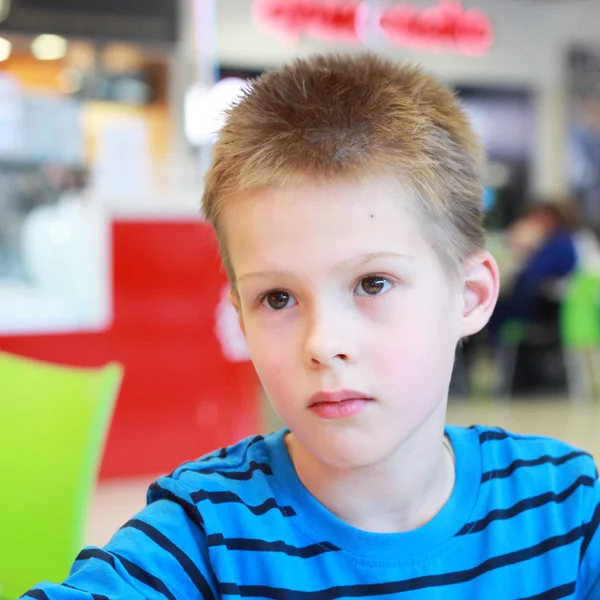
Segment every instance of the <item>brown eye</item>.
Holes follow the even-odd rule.
[[[372,276],[362,279],[357,289],[358,295],[376,295],[380,294],[384,291],[387,291],[388,287],[392,284],[385,278],[377,276]]]
[[[265,299],[270,308],[276,310],[280,310],[286,308],[290,302],[291,297],[288,293],[281,291],[273,291],[266,295]]]

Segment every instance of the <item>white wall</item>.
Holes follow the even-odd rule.
[[[481,59],[451,54],[418,53],[395,47],[378,49],[393,58],[417,60],[430,71],[446,81],[459,84],[473,84],[478,83],[528,85],[538,92],[538,113],[533,181],[534,191],[541,193],[558,194],[564,190],[564,151],[566,124],[566,49],[573,43],[600,44],[600,3],[595,0],[462,0],[466,9],[476,7],[487,12],[495,26],[495,42],[489,54]],[[263,68],[272,67],[297,56],[326,51],[353,51],[352,47],[327,44],[311,39],[305,39],[296,45],[286,45],[259,32],[252,22],[251,13],[252,0],[218,0],[218,55],[222,64]],[[427,6],[434,4],[433,0],[411,0],[412,4]]]

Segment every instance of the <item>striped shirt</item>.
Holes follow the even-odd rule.
[[[446,430],[456,457],[456,482],[450,498],[438,514],[424,526],[408,533],[379,534],[358,530],[336,518],[305,489],[296,474],[284,442],[286,430],[248,440],[182,466],[150,487],[147,507],[118,531],[106,548],[87,548],[78,556],[68,580],[62,585],[42,584],[24,596],[52,600],[159,599],[274,598],[320,600],[343,598],[484,599],[509,600],[600,599],[600,486],[594,460],[586,453],[550,438],[514,435],[503,430],[476,426],[469,428],[449,426]]]

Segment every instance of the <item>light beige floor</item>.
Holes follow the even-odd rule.
[[[448,423],[462,425],[481,424],[499,426],[518,433],[546,435],[560,439],[589,452],[600,462],[600,404],[576,404],[566,401],[514,401],[509,402],[492,401],[480,402],[455,402],[448,405]]]
[[[89,514],[86,538],[86,545],[94,545],[101,546],[105,545],[116,530],[123,525],[144,507],[146,491],[156,477],[149,476],[139,478],[101,482],[97,487]]]
[[[448,421],[453,424],[466,425],[476,424],[497,425],[519,433],[531,433],[557,437],[591,452],[600,463],[600,405],[573,404],[566,401],[514,401],[508,402],[450,402],[448,412]],[[104,545],[114,532],[144,506],[147,487],[156,477],[149,476],[142,478],[101,483],[97,489],[89,517],[87,539],[87,543],[95,545]],[[276,416],[267,409],[265,415],[265,430],[270,431],[280,426]]]

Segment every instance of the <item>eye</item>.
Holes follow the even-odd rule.
[[[355,290],[355,295],[366,296],[371,296],[380,295],[392,287],[392,283],[386,278],[379,276],[369,276],[362,279]]]
[[[279,290],[275,290],[268,293],[263,297],[262,302],[267,304],[270,309],[279,311],[292,306],[295,305],[296,301],[292,295],[286,292]]]

